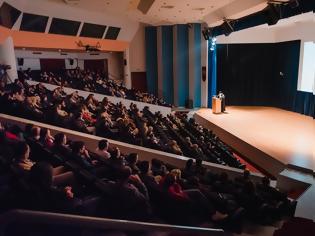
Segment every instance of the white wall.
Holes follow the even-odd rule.
[[[145,25],[141,23],[134,37],[130,43],[129,53],[129,57],[130,71],[133,72],[142,72],[146,71],[145,52]]]
[[[312,12],[299,15],[289,18],[281,20],[274,26],[269,26],[266,24],[251,28],[239,31],[234,32],[227,36],[222,35],[217,37],[217,43],[220,44],[245,43],[271,43],[288,41],[295,40],[315,41],[315,14]]]
[[[123,80],[124,74],[124,68],[123,53],[121,52],[114,52],[112,53],[108,53],[107,52],[106,57],[108,60],[108,68],[109,78],[115,80]]]
[[[274,43],[276,38],[274,30],[265,26],[259,26],[261,27],[256,27],[243,30],[234,32],[229,35],[230,36],[221,35],[217,37],[217,44],[221,44],[246,43]]]
[[[12,37],[8,37],[3,43],[4,44],[0,45],[0,63],[5,64],[3,65],[8,65],[12,68],[8,70],[7,69],[7,74],[12,81],[16,79],[18,77],[17,72],[17,68],[16,64],[14,46]]]
[[[24,66],[17,66],[18,69],[23,68],[21,69],[25,70],[30,67],[33,70],[40,70],[40,58],[48,58],[61,59],[65,59],[66,69],[73,69],[78,66],[82,69],[84,69],[84,60],[95,59],[108,59],[108,67],[109,77],[112,79],[118,79],[123,80],[123,53],[119,52],[107,53],[100,53],[100,55],[91,55],[88,53],[67,53],[67,55],[62,55],[58,52],[42,52],[42,54],[33,54],[33,51],[16,49],[15,54],[16,58],[24,58]],[[70,64],[70,60],[67,59],[74,59],[74,62],[72,66]]]
[[[277,42],[294,40],[311,41],[315,41],[315,21],[307,21],[305,22],[300,22],[294,23],[286,27],[282,27],[276,30],[275,33],[275,41]],[[314,16],[315,18],[315,13]]]

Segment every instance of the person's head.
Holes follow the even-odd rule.
[[[54,144],[57,145],[66,145],[67,143],[67,138],[65,134],[63,133],[57,133],[54,137]]]
[[[131,168],[127,166],[124,166],[118,171],[117,176],[117,180],[120,182],[124,182],[128,181],[129,177],[131,176],[132,172]]]
[[[193,165],[193,159],[188,159],[186,163],[186,169],[191,169],[191,168]]]
[[[25,142],[20,142],[16,144],[15,151],[15,159],[18,160],[27,160],[29,157],[30,153],[30,149],[29,145]]]
[[[46,128],[41,128],[40,132],[40,136],[41,138],[45,138],[50,137],[51,133],[50,135],[50,130]]]
[[[244,179],[249,179],[250,175],[250,171],[246,169],[245,171],[244,169],[243,175]]]
[[[139,164],[139,168],[141,173],[146,174],[148,174],[150,169],[150,163],[147,161],[141,161]]]
[[[39,162],[35,164],[34,164],[31,169],[30,172],[30,179],[31,183],[43,189],[48,189],[52,186],[53,178],[53,168],[49,163],[43,162]]]
[[[83,141],[77,141],[73,143],[72,148],[72,152],[76,154],[83,154],[85,151],[85,145]]]
[[[82,112],[78,112],[76,113],[75,114],[75,119],[82,119]]]
[[[270,179],[267,177],[263,177],[262,182],[263,185],[266,186],[270,186]]]
[[[138,161],[138,154],[136,153],[130,153],[128,157],[129,163],[133,165],[134,164],[135,165]]]
[[[202,159],[198,158],[196,160],[196,166],[198,167],[202,167]]]
[[[244,192],[248,194],[251,194],[255,192],[255,187],[252,181],[248,181],[244,184],[243,191]]]
[[[152,167],[154,167],[156,169],[160,169],[162,166],[162,162],[160,160],[153,158],[151,161]]]
[[[103,139],[104,140],[100,140],[98,144],[98,146],[99,150],[102,150],[107,151],[108,149],[109,144],[107,140]]]
[[[174,175],[175,175],[176,179],[181,179],[181,170],[179,169],[172,169],[170,173]]]
[[[163,187],[167,189],[175,183],[176,183],[176,176],[174,174],[168,173],[165,178],[163,185]]]
[[[121,156],[120,150],[117,146],[116,149],[115,147],[111,156],[113,159],[119,159]]]
[[[87,105],[88,104],[93,102],[94,95],[93,94],[89,94],[85,101],[86,101]]]
[[[39,139],[40,137],[41,128],[37,126],[33,126],[32,130],[31,131],[31,137],[35,139]]]

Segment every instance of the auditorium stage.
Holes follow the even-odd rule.
[[[234,106],[230,106],[226,108],[226,112],[221,114],[213,114],[211,109],[200,109],[194,115],[195,119],[203,125],[211,129],[225,142],[241,154],[259,167],[268,171],[268,173],[276,177],[285,167],[289,164],[296,168],[297,167],[304,168],[305,171],[315,171],[315,120],[311,117],[292,112],[270,107],[256,107]]]

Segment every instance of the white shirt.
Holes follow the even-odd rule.
[[[98,148],[96,148],[95,153],[101,157],[105,159],[109,159],[111,155],[110,154],[110,153],[105,150],[101,150]]]

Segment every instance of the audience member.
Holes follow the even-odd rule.
[[[110,153],[108,152],[109,144],[107,140],[104,139],[99,141],[98,146],[95,151],[96,154],[101,157],[107,160],[108,159],[111,157]]]

